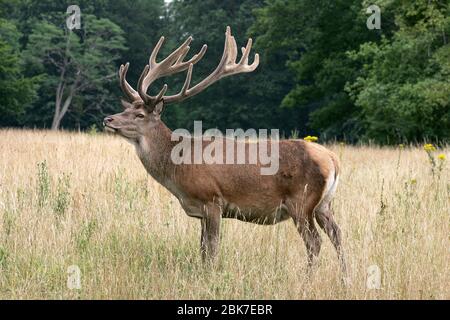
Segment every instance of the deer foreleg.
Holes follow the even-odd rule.
[[[201,226],[202,230],[201,235],[201,250],[202,258],[203,262],[215,262],[218,253],[220,230],[220,225],[221,215],[220,210],[217,206],[213,205],[209,205],[204,207],[204,215],[201,221]]]

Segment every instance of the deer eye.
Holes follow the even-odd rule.
[[[141,119],[145,118],[145,115],[143,114],[137,114],[136,117]]]

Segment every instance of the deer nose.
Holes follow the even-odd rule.
[[[105,117],[103,123],[106,124],[111,123],[113,120],[113,118],[111,117]]]

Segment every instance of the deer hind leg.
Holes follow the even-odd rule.
[[[327,235],[331,241],[336,250],[341,267],[341,268],[345,276],[347,271],[345,259],[342,247],[342,238],[341,231],[339,227],[334,219],[332,210],[331,209],[331,203],[322,204],[316,209],[315,214],[316,219],[319,225],[324,231]]]
[[[308,267],[311,269],[320,252],[321,246],[321,238],[319,232],[315,226],[313,214],[314,207],[312,199],[308,199],[303,207],[296,204],[288,204],[289,211],[298,231],[302,238],[305,244],[307,252],[308,260]]]
[[[216,205],[212,204],[210,205],[206,205],[203,210],[203,217],[201,220],[201,247],[202,261],[205,263],[210,262],[214,262],[217,258],[219,243],[220,229],[221,211]]]

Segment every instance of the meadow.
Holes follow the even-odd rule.
[[[334,249],[325,234],[321,231],[323,243],[319,261],[311,275],[307,276],[306,249],[292,222],[288,221],[274,226],[260,226],[232,220],[223,220],[219,259],[215,266],[206,269],[202,264],[199,250],[200,222],[185,215],[175,198],[148,176],[135,154],[134,148],[122,139],[102,134],[71,133],[42,131],[0,130],[0,299],[450,299],[450,191],[449,148],[425,151],[423,146],[402,146],[392,147],[333,145],[328,146],[341,158],[342,174],[333,205],[337,221],[343,232],[343,242],[349,266],[350,286],[341,285],[339,266]],[[68,287],[71,266],[77,266],[81,273],[80,289]],[[380,283],[374,287],[372,282],[375,268],[379,270]]]

